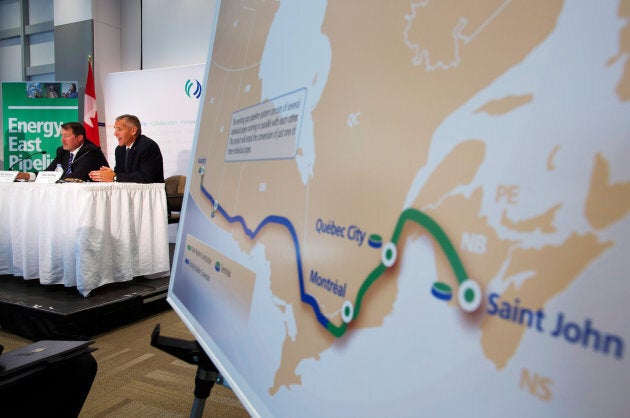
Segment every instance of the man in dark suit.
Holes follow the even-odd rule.
[[[133,115],[126,114],[117,117],[114,127],[118,145],[115,150],[115,168],[103,167],[90,173],[90,177],[93,181],[106,182],[164,183],[162,154],[157,143],[141,133],[141,125],[139,119]]]
[[[61,125],[62,145],[57,148],[55,157],[45,171],[54,171],[58,164],[63,168],[63,174],[61,179],[79,179],[85,181],[89,180],[89,174],[92,170],[96,170],[103,166],[108,167],[108,163],[101,149],[86,138],[86,132],[84,126],[77,122],[69,122]],[[19,173],[16,179],[32,180],[29,173]]]

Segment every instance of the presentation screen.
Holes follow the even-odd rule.
[[[183,218],[180,222],[168,299],[251,413],[260,416],[490,417],[629,416],[630,363],[626,349],[630,336],[630,62],[629,2],[537,1],[252,1],[219,3],[190,165]]]

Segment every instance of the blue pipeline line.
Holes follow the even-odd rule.
[[[228,214],[221,205],[217,205],[217,209],[222,216],[230,223],[239,223],[248,237],[253,240],[266,224],[271,223],[276,223],[286,227],[292,238],[296,255],[297,270],[298,274],[301,300],[305,303],[309,304],[313,309],[316,315],[318,322],[327,330],[329,320],[321,313],[315,298],[305,292],[304,285],[304,281],[300,248],[296,232],[290,221],[285,217],[274,215],[267,216],[257,227],[254,232],[249,229],[243,217],[239,215],[233,217]],[[205,188],[201,183],[201,191],[210,201],[213,206],[215,201],[211,194]]]

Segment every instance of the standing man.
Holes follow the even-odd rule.
[[[86,132],[84,126],[77,122],[69,122],[61,125],[62,145],[57,148],[55,157],[50,164],[44,171],[54,171],[58,164],[63,168],[63,174],[61,179],[79,179],[85,181],[90,180],[89,173],[104,166],[108,168],[108,163],[101,149],[86,138]],[[22,180],[35,180],[35,173],[25,173],[23,172],[18,174],[17,179]]]
[[[163,158],[158,144],[151,139],[141,134],[141,125],[139,119],[133,115],[126,114],[117,117],[114,127],[118,145],[115,150],[115,166],[114,170],[104,165],[98,170],[92,171],[89,175],[93,181],[102,182],[164,183],[163,164]]]

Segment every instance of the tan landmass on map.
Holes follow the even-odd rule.
[[[523,233],[528,233],[538,231],[549,234],[555,232],[556,228],[553,224],[556,212],[562,207],[562,204],[558,204],[539,215],[525,220],[517,221],[512,221],[507,214],[507,210],[504,210],[502,215],[501,222],[502,225],[511,230]]]
[[[548,171],[552,171],[556,169],[556,167],[554,163],[554,161],[556,154],[560,151],[561,147],[557,144],[551,151],[548,156],[547,161],[547,169]]]
[[[210,64],[210,75],[207,83],[203,106],[204,112],[211,116],[201,120],[198,140],[205,145],[196,148],[196,158],[206,158],[206,172],[204,176],[192,176],[190,186],[191,193],[202,210],[209,215],[213,208],[211,203],[200,191],[202,178],[206,187],[220,203],[227,208],[231,214],[235,214],[237,209],[242,208],[239,198],[258,191],[259,182],[264,181],[264,177],[254,183],[244,184],[240,182],[241,176],[248,168],[245,164],[231,163],[224,163],[228,136],[233,112],[262,101],[261,96],[262,87],[258,75],[261,59],[269,29],[279,5],[277,2],[268,2],[253,0],[248,0],[235,4],[222,3],[216,33]],[[260,217],[246,218],[248,225],[256,227],[264,217],[261,213]],[[247,239],[238,241],[247,246],[252,245]],[[271,186],[270,195],[275,195]],[[234,48],[240,44],[243,48]]]
[[[519,298],[519,307],[527,307],[534,311],[544,307],[549,300],[566,289],[569,285],[585,268],[607,248],[611,246],[611,242],[601,243],[594,234],[581,234],[574,233],[559,245],[548,245],[538,249],[516,248],[511,254],[509,265],[503,276],[506,281],[518,273],[527,272],[534,273],[518,288],[512,283],[500,296],[501,300],[515,306],[515,299]],[[481,325],[482,333],[481,342],[484,354],[499,369],[503,368],[516,351],[525,332],[538,332],[523,325],[500,318],[498,315],[485,315]],[[553,325],[551,319],[547,318],[543,326],[545,332],[549,332]]]
[[[597,229],[602,229],[607,227],[616,222],[628,214],[630,210],[630,182],[610,183],[610,175],[609,162],[600,154],[595,155],[595,162],[588,194],[585,206],[585,214],[590,224]]]
[[[630,0],[621,0],[619,4],[619,10],[618,15],[626,21],[626,23],[620,31],[620,35],[619,50],[617,54],[608,61],[607,65],[612,65],[621,59],[627,56],[630,52]],[[626,60],[623,75],[616,87],[616,91],[619,97],[622,101],[626,101],[630,100],[630,60]]]
[[[499,99],[490,101],[477,109],[472,113],[479,113],[484,112],[492,116],[505,114],[519,107],[531,102],[534,97],[530,94],[525,95],[512,95]]]
[[[455,195],[442,199],[457,186],[469,184],[474,178],[485,157],[485,144],[479,140],[469,140],[459,144],[445,157],[441,163],[431,174],[413,206],[420,207],[431,206],[425,212],[440,224],[458,252],[470,278],[474,279],[482,286],[495,275],[511,243],[500,240],[493,229],[487,224],[487,218],[480,215],[482,191],[478,188],[469,199],[461,195]],[[458,284],[453,271],[443,251],[435,242],[436,267],[439,280],[450,285],[452,289],[457,289]],[[462,248],[461,243],[465,233],[483,240],[483,253],[473,253]],[[436,202],[441,202],[436,208],[430,205]]]
[[[276,373],[273,386],[269,390],[270,395],[274,395],[281,386],[290,386],[296,384],[301,384],[301,378],[294,372],[297,365],[304,359],[303,352],[311,353],[311,357],[318,358],[318,354],[328,348],[336,338],[319,324],[310,305],[299,301],[299,283],[296,278],[295,255],[287,255],[287,248],[293,248],[289,237],[286,233],[263,239],[266,249],[266,254],[272,267],[272,274],[280,277],[291,278],[291,280],[272,280],[272,291],[277,297],[291,302],[297,331],[294,340],[287,335],[284,341],[282,349],[282,363],[281,367],[282,373]],[[294,258],[289,263],[288,257]]]
[[[500,239],[494,229],[488,224],[486,216],[479,215],[481,207],[482,189],[476,189],[469,198],[459,195],[450,196],[443,201],[441,205],[433,210],[428,210],[427,214],[434,218],[437,222],[444,226],[445,231],[452,241],[469,276],[480,284],[482,291],[485,291],[485,286],[497,274],[508,254],[510,248],[515,242]],[[458,285],[453,272],[443,252],[436,248],[437,265],[437,273],[440,281],[451,285],[455,295]],[[476,249],[462,245],[464,234],[477,237],[484,244]],[[454,298],[452,303],[456,303]]]
[[[485,157],[485,143],[479,140],[469,140],[458,144],[443,160],[430,176],[412,207],[422,207],[441,200],[457,186],[469,184],[475,176]],[[381,324],[385,316],[390,313],[398,290],[396,279],[398,275],[398,266],[396,265],[386,272],[375,284],[371,286],[363,301],[363,307],[360,316],[353,324],[354,328],[377,326]],[[405,243],[409,238],[416,237],[427,233],[425,229],[415,223],[407,223],[403,229],[397,250],[401,255],[406,252]],[[382,303],[385,295],[387,303]],[[443,265],[448,265],[445,259]],[[432,284],[427,282],[427,287]],[[423,280],[419,276],[417,280]],[[451,271],[450,279],[453,276]]]
[[[439,165],[430,175],[415,201],[412,207],[423,208],[427,205],[432,205],[437,203],[441,199],[458,186],[469,184],[474,178],[485,157],[486,146],[484,142],[480,140],[470,140],[458,143],[452,151],[441,161]]]
[[[440,8],[416,9],[416,21],[404,19],[410,14],[409,4],[385,2],[362,2],[361,19],[356,19],[356,2],[329,2],[322,30],[331,43],[331,67],[321,99],[312,112],[315,142],[313,178],[304,186],[294,160],[224,163],[232,113],[271,98],[260,96],[259,65],[265,40],[278,3],[272,2],[223,3],[212,59],[203,117],[195,158],[207,158],[203,185],[230,215],[241,215],[252,230],[270,214],[289,218],[299,241],[306,292],[316,299],[322,311],[336,324],[340,323],[339,311],[344,300],[355,301],[360,285],[380,261],[380,251],[339,237],[318,233],[315,226],[318,219],[345,227],[356,225],[367,234],[378,234],[389,241],[410,185],[419,168],[425,164],[434,133],[447,116],[532,51],[554,29],[562,1],[513,1],[494,15],[503,2],[491,0],[484,2],[441,2]],[[216,215],[214,221],[234,235],[244,251],[263,243],[271,267],[271,290],[275,296],[292,305],[297,331],[294,340],[288,333],[283,344],[282,359],[269,393],[301,382],[294,370],[302,359],[316,358],[336,340],[317,321],[311,307],[301,301],[294,246],[286,229],[280,225],[265,227],[253,243],[237,224],[229,224]],[[406,24],[412,26],[414,43],[433,42],[434,35],[420,32],[424,22],[429,21],[444,34],[452,33],[454,25],[461,25],[463,15],[469,24],[460,26],[456,65],[446,70],[429,71],[413,63],[414,53],[404,41]],[[351,338],[352,330],[366,326],[378,326],[391,311],[397,292],[396,268],[389,271],[368,291],[359,317],[342,338]],[[440,198],[440,190],[450,190],[459,181],[468,182],[484,152],[478,141],[468,141],[461,149],[469,149],[476,158],[469,166],[455,167],[422,196]],[[437,221],[459,240],[462,231],[476,232],[469,223],[478,217],[478,195],[467,215],[465,206],[434,213]],[[347,295],[342,299],[307,282],[310,270],[347,285]],[[191,195],[208,217],[212,210],[211,202],[201,193],[201,177],[193,176],[190,185]],[[481,280],[488,280],[485,271],[493,268],[476,262],[477,254],[464,254],[464,263]],[[357,125],[348,126],[348,115],[359,114]],[[482,225],[479,232],[490,237],[491,231]],[[318,74],[313,74],[312,83],[322,82]]]
[[[423,65],[427,71],[450,68],[457,65],[461,62],[460,53],[475,35],[476,30],[482,27],[492,13],[502,6],[503,0],[490,0],[477,3],[468,2],[457,4],[457,11],[453,10],[454,2],[449,1],[416,3],[412,3],[412,14],[408,16],[413,23],[406,32],[406,39],[416,52],[415,61],[416,65]],[[434,20],[437,15],[441,17],[440,24],[436,25]]]

